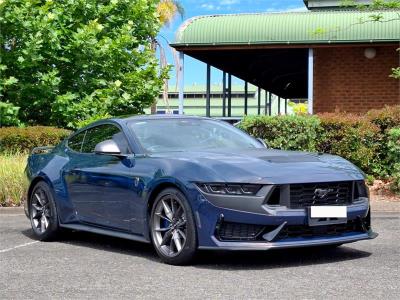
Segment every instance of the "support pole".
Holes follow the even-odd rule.
[[[281,113],[281,99],[282,98],[278,97],[278,115],[282,114]]]
[[[258,105],[257,114],[260,115],[261,111],[261,89],[262,88],[258,87]]]
[[[223,78],[222,76],[223,83],[223,87],[222,104],[222,116],[225,117],[226,115],[226,72],[223,72]]]
[[[268,93],[265,89],[265,97],[264,110],[264,114],[267,115],[267,110],[268,104],[267,100],[268,102]]]
[[[231,117],[231,109],[232,93],[231,88],[232,90],[232,76],[230,73],[228,76],[228,117]]]
[[[288,103],[286,97],[285,100],[285,108],[284,112],[285,110],[285,115],[287,115],[287,107]]]
[[[184,54],[183,52],[179,52],[179,63],[178,78],[177,78],[179,86],[179,96],[178,94],[179,102],[179,113],[181,116],[184,112]]]
[[[313,114],[313,93],[314,71],[313,73],[314,65],[314,56],[313,49],[311,48],[309,48],[308,55],[308,112],[309,114]]]
[[[248,109],[248,83],[246,80],[244,87],[244,94],[245,92],[244,101],[244,114],[247,115]]]
[[[206,116],[209,117],[210,117],[210,98],[211,78],[211,67],[208,63],[207,65],[207,71],[206,88]]]
[[[269,97],[268,106],[269,106],[268,110],[269,116],[272,116],[272,94],[273,93],[269,92]]]

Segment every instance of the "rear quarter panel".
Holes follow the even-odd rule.
[[[64,148],[62,144],[61,144],[48,153],[31,154],[28,159],[26,170],[26,174],[30,183],[28,194],[28,205],[29,203],[29,195],[38,180],[43,180],[51,187],[61,222],[65,219],[66,215],[64,212],[71,212],[71,210],[62,176],[62,169],[69,161],[68,157],[63,150]],[[64,206],[70,208],[65,211]]]

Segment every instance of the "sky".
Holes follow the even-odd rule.
[[[175,33],[184,20],[195,16],[204,15],[225,14],[248,13],[273,12],[286,11],[302,11],[306,10],[303,0],[222,0],[218,1],[206,0],[180,0],[185,10],[185,14],[184,18],[177,17],[171,24],[160,31],[159,40],[162,43],[166,53],[168,62],[172,65],[174,64],[172,53],[166,41],[175,42]],[[206,78],[206,65],[185,55],[185,64],[184,85],[205,84]],[[218,70],[212,69],[211,78],[211,82],[218,85],[222,80],[222,73]],[[170,86],[176,84],[175,75],[175,69],[173,68],[170,73]],[[240,80],[233,78],[233,83],[241,84]]]

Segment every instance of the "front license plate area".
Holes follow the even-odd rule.
[[[312,206],[308,208],[308,226],[317,226],[335,224],[342,224],[347,222],[347,206]]]

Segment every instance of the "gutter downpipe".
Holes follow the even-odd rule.
[[[184,112],[184,54],[181,50],[179,53],[179,65],[178,76],[177,80],[179,80],[179,96],[178,94],[179,102],[179,115],[182,115]]]
[[[312,48],[309,48],[308,53],[308,114],[312,115],[313,113],[313,91],[314,75],[314,71],[313,73],[314,67],[314,52]]]

